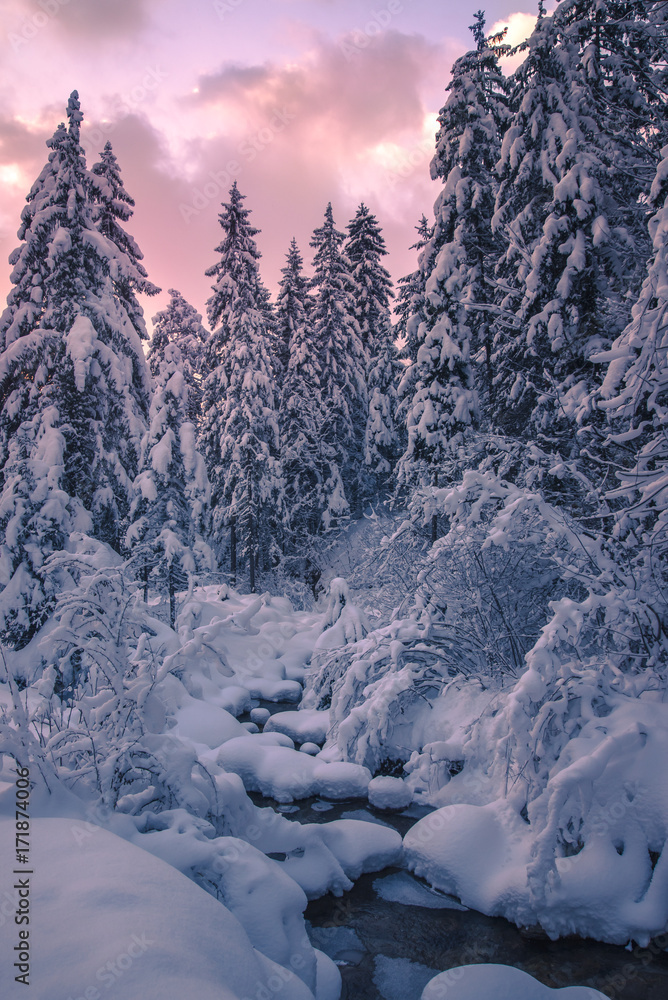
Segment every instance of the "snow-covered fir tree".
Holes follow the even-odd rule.
[[[178,290],[169,289],[170,300],[166,308],[157,313],[152,319],[153,333],[147,358],[153,376],[157,377],[168,352],[168,345],[174,344],[178,349],[181,361],[181,369],[188,391],[186,413],[189,420],[197,427],[200,419],[202,387],[203,380],[206,374],[205,359],[205,346],[208,334],[202,323],[202,317],[191,304],[187,302]]]
[[[145,601],[150,587],[168,595],[170,625],[174,628],[176,608],[175,594],[193,581],[196,573],[214,568],[212,554],[199,535],[209,491],[204,461],[196,448],[196,428],[189,419],[190,391],[184,372],[185,364],[178,339],[164,344],[155,380],[147,431],[142,441],[140,470],[134,484],[135,492],[131,513],[131,524],[124,540],[134,569],[143,583]]]
[[[408,483],[426,477],[435,485],[442,474],[451,477],[455,468],[466,462],[465,447],[479,419],[479,405],[473,377],[472,344],[485,350],[485,371],[489,370],[491,322],[488,306],[492,297],[489,281],[494,261],[494,244],[490,231],[495,186],[494,169],[506,116],[503,78],[498,65],[498,38],[489,45],[485,38],[483,13],[479,12],[473,29],[478,47],[454,63],[447,101],[440,113],[435,155],[431,164],[432,179],[441,178],[445,185],[435,204],[433,233],[419,260],[425,276],[424,305],[416,302],[421,319],[416,334],[414,370],[407,379],[413,393],[406,405],[407,446],[398,469],[399,482]]]
[[[637,266],[642,257],[633,241],[635,209],[629,222],[629,206],[638,200],[636,181],[629,182],[635,166],[628,147],[605,133],[605,117],[600,111],[591,48],[563,29],[560,7],[554,17],[541,17],[526,45],[526,58],[514,75],[511,102],[513,116],[504,139],[500,164],[501,180],[493,226],[507,244],[497,269],[502,317],[494,347],[494,422],[515,437],[536,439],[546,453],[559,453],[564,460],[576,459],[582,450],[576,422],[592,421],[586,404],[596,379],[591,354],[602,349],[626,324],[628,295],[637,287]]]
[[[380,261],[387,251],[378,220],[362,202],[347,229],[348,235],[344,245],[344,251],[351,264],[356,317],[365,358],[365,379],[368,397],[368,409],[365,432],[365,466],[360,472],[360,489],[362,504],[373,500],[385,487],[397,454],[394,416],[396,409],[396,371],[390,303],[394,293],[390,274]]]
[[[280,473],[277,392],[268,294],[258,271],[260,255],[254,238],[258,231],[249,221],[249,215],[235,181],[231,189],[229,202],[223,203],[219,219],[224,235],[216,250],[220,258],[205,274],[216,279],[206,307],[212,332],[206,346],[206,361],[210,374],[204,379],[200,447],[206,462],[212,490],[212,531],[217,548],[223,548],[223,528],[230,528],[230,576],[236,580],[238,548],[248,567],[251,590],[255,589],[257,565],[267,568],[277,559],[282,515],[282,494]]]
[[[276,327],[279,342],[287,343],[286,361],[282,377],[280,407],[281,449],[281,466],[285,489],[285,548],[290,570],[303,577],[310,571],[309,542],[319,534],[324,506],[324,485],[328,477],[328,463],[322,447],[322,437],[327,418],[322,396],[320,359],[317,344],[311,333],[309,318],[310,299],[307,279],[303,273],[303,259],[293,238],[287,255],[276,306]]]
[[[350,262],[343,252],[344,234],[335,228],[331,203],[326,208],[323,226],[315,229],[310,244],[315,251],[313,261],[314,274],[311,283],[314,301],[311,317],[312,336],[318,348],[322,380],[322,398],[328,419],[322,435],[322,443],[329,465],[329,473],[325,488],[323,523],[325,528],[335,525],[350,513],[357,517],[361,512],[362,498],[358,479],[364,462],[364,431],[368,407],[368,399],[365,381],[365,357],[358,324],[355,315],[355,304]]]
[[[419,238],[409,247],[417,253],[418,265],[416,270],[398,280],[395,313],[394,337],[400,344],[398,359],[404,363],[398,372],[396,422],[396,426],[400,455],[405,451],[407,440],[405,431],[407,411],[413,397],[417,370],[418,334],[420,323],[425,319],[425,287],[428,273],[420,266],[422,253],[433,235],[433,228],[423,213],[416,229]]]
[[[647,554],[654,562],[653,566],[665,578],[668,541],[668,146],[666,146],[651,189],[649,203],[655,210],[648,224],[654,250],[646,278],[629,324],[607,353],[593,360],[608,361],[606,377],[596,395],[597,406],[609,414],[612,425],[610,443],[627,452],[631,448],[635,453],[635,461],[617,473],[623,484],[617,493],[626,499],[619,518],[629,527],[628,514],[640,524],[635,530],[640,539],[647,530],[645,541]]]
[[[92,185],[79,141],[82,115],[76,90],[67,102],[68,127],[60,126],[47,144],[51,150],[47,163],[29,194],[19,230],[20,246],[11,254],[13,288],[1,323],[3,339],[0,438],[3,486],[1,525],[3,537],[3,635],[16,644],[27,642],[48,611],[50,582],[42,573],[47,553],[63,545],[71,530],[84,530],[119,549],[148,410],[150,377],[137,331],[115,291],[111,273],[124,265],[122,252],[97,229],[90,193]]]
[[[276,341],[276,355],[282,372],[287,371],[290,355],[290,346],[293,339],[295,329],[303,327],[307,322],[308,314],[312,306],[312,300],[308,290],[308,280],[303,272],[303,260],[295,239],[292,238],[286,258],[286,265],[281,271],[282,276],[274,312],[274,330]]]
[[[161,290],[150,281],[145,267],[142,262],[143,255],[134,238],[124,230],[121,224],[128,221],[132,216],[135,203],[124,187],[119,166],[111,144],[107,140],[99,162],[93,165],[92,172],[95,176],[93,194],[96,205],[94,215],[98,230],[121,251],[116,257],[113,275],[114,292],[128,315],[139,336],[143,339],[148,339],[143,310],[136,296],[140,293],[149,296],[157,295]]]

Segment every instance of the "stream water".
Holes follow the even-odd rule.
[[[359,877],[351,890],[338,899],[330,894],[309,903],[306,912],[307,928],[314,946],[328,954],[339,966],[343,982],[341,1000],[419,1000],[425,984],[439,972],[462,965],[484,962],[511,965],[527,972],[546,985],[555,988],[576,985],[593,987],[613,1000],[668,1000],[668,939],[650,944],[649,949],[627,949],[573,936],[552,942],[538,929],[524,932],[504,919],[485,916],[434,890],[407,871],[393,868]],[[400,813],[382,812],[361,801],[329,802],[312,797],[286,806],[254,793],[249,795],[258,806],[270,806],[288,818],[303,823],[322,823],[341,818],[363,819],[392,826],[402,835],[430,809],[414,805]]]
[[[419,1000],[424,986],[436,973],[461,965],[483,962],[512,965],[529,973],[552,988],[578,985],[594,987],[612,1000],[666,1000],[668,996],[668,953],[657,946],[630,950],[573,936],[553,942],[539,931],[522,931],[502,918],[492,918],[466,908],[453,899],[435,891],[407,871],[393,868],[359,877],[351,890],[339,898],[328,895],[309,903],[305,914],[311,942],[339,964],[343,982],[342,1000]],[[278,805],[269,799],[250,793],[257,806],[270,806],[293,821],[322,823],[341,818],[365,819],[393,826],[403,835],[426,810],[413,807],[399,814],[388,814],[356,802],[332,803],[310,798],[289,806]]]

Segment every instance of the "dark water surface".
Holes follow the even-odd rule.
[[[350,891],[339,898],[329,895],[310,902],[304,915],[313,944],[337,962],[343,979],[342,1000],[419,1000],[426,981],[439,972],[465,964],[494,963],[513,966],[527,972],[549,987],[586,986],[599,990],[612,1000],[668,1000],[668,936],[644,949],[636,946],[631,950],[574,936],[551,942],[539,929],[524,932],[502,918],[493,918],[465,908],[437,908],[448,900],[411,874],[395,868],[361,876]],[[288,818],[303,823],[322,823],[341,818],[365,819],[390,825],[403,836],[414,823],[432,809],[415,805],[398,814],[376,810],[364,800],[331,803],[314,797],[285,806],[255,793],[248,793],[257,806],[270,806]],[[383,883],[398,884],[428,905],[414,905],[389,900],[379,895]],[[296,709],[297,705],[262,702],[271,712]],[[495,1000],[492,995],[479,1000]]]
[[[572,936],[552,943],[539,929],[524,932],[502,918],[493,918],[465,908],[435,908],[448,899],[429,889],[423,881],[402,870],[394,868],[361,876],[350,891],[339,898],[329,895],[309,903],[305,914],[313,943],[338,963],[343,979],[342,1000],[418,1000],[429,977],[456,966],[485,962],[509,965],[524,970],[552,989],[576,985],[593,987],[614,1000],[668,1000],[668,953],[655,943],[646,950],[636,946],[633,950]],[[257,806],[270,806],[291,820],[322,823],[341,818],[367,819],[393,826],[403,835],[429,809],[414,806],[398,815],[375,810],[362,800],[331,803],[313,797],[285,807],[257,794],[249,793]],[[389,876],[399,877],[404,888],[413,886],[417,899],[421,895],[428,905],[415,905],[384,899],[377,890]]]

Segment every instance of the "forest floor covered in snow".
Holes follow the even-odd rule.
[[[666,792],[649,787],[643,775],[660,772],[668,756],[664,703],[620,698],[602,740],[598,718],[582,731],[561,772],[563,791],[586,778],[590,803],[606,818],[595,850],[563,858],[539,902],[530,884],[546,826],[534,828],[485,772],[472,733],[491,725],[512,688],[502,682],[470,677],[426,679],[420,628],[413,618],[387,620],[393,585],[387,578],[373,591],[361,563],[347,565],[351,588],[338,576],[344,555],[334,551],[327,593],[316,608],[296,610],[285,597],[241,594],[222,584],[199,588],[184,601],[174,632],[135,595],[124,595],[138,625],[124,646],[116,636],[119,672],[91,667],[86,684],[63,691],[43,663],[56,657],[76,619],[59,617],[8,665],[13,682],[0,684],[5,723],[15,734],[14,756],[4,755],[0,789],[2,857],[13,855],[16,760],[31,762],[32,994],[40,1000],[126,998],[338,1000],[343,969],[345,995],[390,1000],[469,1000],[505,996],[527,1000],[657,997],[668,983],[664,939],[645,928],[661,927],[663,898],[641,900],[635,887],[649,878],[608,843],[613,823],[637,838],[643,830],[630,806],[613,809],[621,788],[629,804],[631,787],[659,828]],[[102,598],[96,552],[89,560],[88,609],[96,594],[114,626],[113,571],[106,571]],[[2,933],[6,948],[15,935],[13,874],[4,871]],[[13,970],[4,962],[2,996],[22,995]],[[577,941],[574,934],[628,946],[632,951]],[[390,920],[375,946],[359,937]],[[334,682],[328,671],[334,661],[347,667]],[[427,945],[435,930],[448,948]],[[384,526],[373,523],[362,529],[373,538]],[[380,654],[385,669],[368,673]],[[415,927],[402,946],[407,922]],[[414,687],[421,676],[429,690]]]

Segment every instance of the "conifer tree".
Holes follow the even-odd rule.
[[[323,449],[323,436],[328,417],[324,407],[321,384],[322,376],[318,346],[312,335],[308,314],[311,306],[307,280],[303,273],[303,261],[294,238],[288,251],[276,307],[276,321],[279,341],[287,342],[287,360],[282,378],[280,411],[282,476],[285,486],[286,553],[296,575],[306,577],[311,570],[310,541],[318,535],[325,506],[324,487],[329,475],[329,465]]]
[[[650,559],[657,559],[664,577],[666,572],[665,556],[668,551],[668,167],[668,146],[666,146],[650,192],[649,204],[655,210],[648,224],[654,250],[640,295],[634,307],[631,321],[607,354],[594,357],[595,361],[608,361],[606,376],[596,398],[598,408],[609,413],[612,426],[608,445],[635,449],[635,461],[618,473],[622,484],[618,492],[625,500],[621,520],[629,514],[648,530],[646,553]]]
[[[628,176],[635,171],[629,147],[606,135],[606,120],[597,98],[599,83],[589,46],[582,47],[573,32],[565,31],[560,7],[554,17],[541,17],[526,45],[527,57],[515,74],[511,99],[513,115],[502,146],[501,180],[493,226],[508,244],[497,268],[503,321],[495,343],[493,363],[495,368],[493,420],[503,429],[520,438],[536,440],[545,451],[576,460],[582,450],[575,423],[592,421],[586,407],[596,376],[590,355],[603,349],[626,323],[628,295],[637,287],[636,207],[629,209],[629,199],[637,202],[638,188],[629,197]]]
[[[396,438],[394,424],[396,405],[396,368],[390,307],[390,301],[394,294],[390,274],[380,261],[387,251],[378,221],[365,205],[361,203],[354,218],[347,226],[348,236],[344,246],[345,253],[351,263],[356,317],[363,349],[368,402],[364,446],[365,463],[360,472],[360,490],[362,502],[373,501],[384,488],[396,456]]]
[[[432,484],[467,459],[460,454],[479,418],[478,395],[474,387],[471,347],[483,347],[489,369],[491,323],[485,306],[492,300],[488,280],[493,268],[495,248],[489,232],[495,186],[494,169],[506,116],[503,78],[498,65],[498,38],[491,44],[484,39],[484,15],[478,11],[473,29],[477,47],[454,63],[448,99],[440,113],[435,155],[431,165],[432,178],[442,177],[444,186],[436,202],[433,233],[419,260],[425,276],[423,316],[417,329],[414,371],[410,374],[414,393],[407,407],[407,447],[399,466],[399,482],[427,477]]]
[[[202,522],[202,509],[208,498],[208,485],[204,460],[195,447],[195,428],[188,418],[189,389],[184,373],[184,359],[177,339],[165,344],[157,369],[147,431],[142,441],[140,473],[136,476],[130,526],[125,540],[133,564],[143,582],[145,601],[150,584],[168,595],[170,625],[174,627],[176,610],[175,597],[177,591],[186,587],[197,571],[213,568],[213,557],[197,531]]]
[[[425,318],[425,289],[427,273],[421,266],[422,253],[433,237],[433,227],[429,223],[427,217],[423,214],[416,228],[418,235],[416,242],[409,247],[417,252],[418,266],[416,270],[398,280],[397,302],[395,308],[396,320],[394,330],[395,340],[402,342],[398,357],[403,364],[397,371],[397,402],[395,420],[398,440],[397,444],[399,455],[403,454],[407,444],[406,427],[407,411],[410,406],[414,393],[417,372],[418,334],[420,325]]]
[[[327,528],[337,523],[350,512],[357,517],[361,511],[361,493],[358,480],[363,461],[363,430],[366,424],[368,402],[365,381],[364,353],[355,311],[351,266],[342,249],[344,234],[335,228],[331,204],[327,205],[323,226],[315,228],[310,245],[315,249],[313,261],[314,273],[311,283],[315,301],[311,317],[312,335],[318,347],[322,381],[322,398],[328,420],[323,432],[323,448],[329,464],[329,472],[325,488],[325,507],[322,524]]]
[[[303,259],[300,253],[295,239],[292,238],[286,258],[286,266],[281,270],[282,278],[274,312],[274,329],[276,340],[276,355],[282,372],[287,371],[290,355],[290,347],[296,328],[302,328],[307,322],[308,314],[313,304],[308,289],[308,280],[303,273]]]
[[[127,222],[132,216],[135,203],[124,187],[118,163],[108,140],[101,155],[101,160],[92,166],[93,182],[93,196],[96,203],[94,215],[98,230],[121,251],[117,256],[113,282],[114,291],[141,339],[148,339],[143,310],[137,298],[138,292],[153,297],[161,290],[148,280],[148,274],[142,262],[143,254],[132,236],[123,229],[121,222]]]
[[[169,289],[170,300],[166,308],[155,315],[152,320],[153,334],[147,358],[153,376],[157,377],[167,354],[168,346],[174,344],[178,349],[181,362],[181,369],[188,392],[186,411],[188,420],[197,426],[200,419],[202,388],[202,383],[206,373],[205,360],[205,347],[208,335],[202,323],[202,316],[183,297],[178,290]]]
[[[235,181],[218,217],[225,236],[216,249],[221,258],[205,273],[214,278],[213,293],[207,303],[208,320],[213,331],[207,342],[206,362],[210,372],[203,385],[203,413],[200,440],[212,487],[213,536],[219,546],[224,525],[230,528],[230,565],[233,582],[237,571],[237,539],[248,562],[251,592],[255,589],[256,563],[261,559],[265,569],[277,558],[282,512],[276,382],[268,294],[260,278],[258,266],[260,255],[254,237],[259,231],[249,223],[249,210],[243,207],[244,196],[240,194]]]
[[[13,287],[1,325],[4,349],[0,359],[0,455],[3,489],[0,505],[3,636],[15,645],[24,645],[44,620],[57,582],[47,579],[42,568],[49,553],[63,546],[71,532],[87,532],[119,549],[148,408],[150,380],[139,337],[114,289],[110,271],[123,264],[119,249],[97,230],[90,196],[91,184],[79,141],[82,116],[76,91],[67,102],[68,127],[61,125],[47,144],[51,150],[47,163],[28,196],[19,233],[22,244],[11,254]]]

